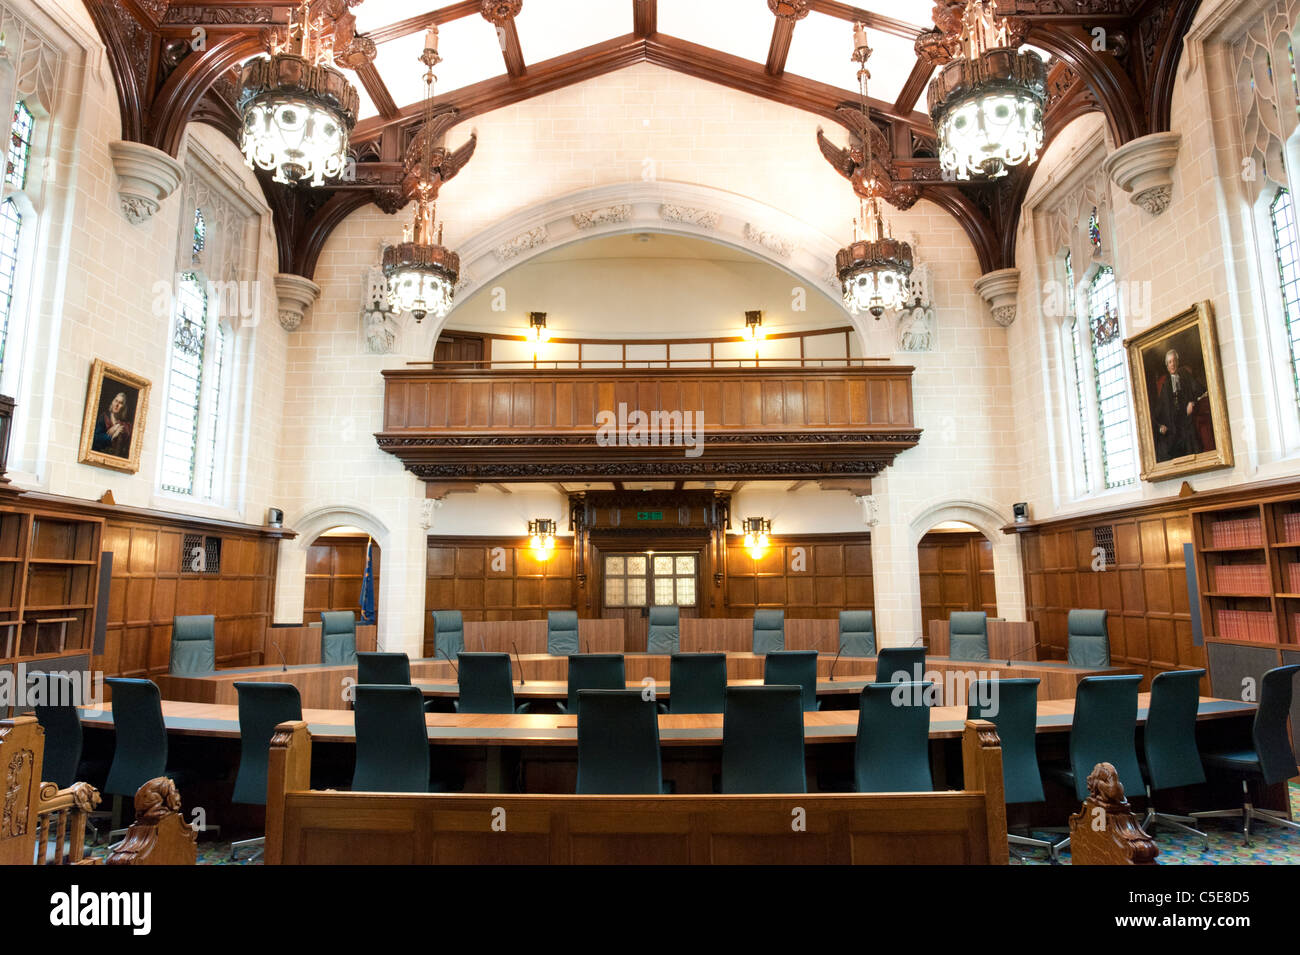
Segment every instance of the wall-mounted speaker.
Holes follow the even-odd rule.
[[[1013,504],[1013,510],[1014,520],[1019,523],[1028,521],[1028,505],[1026,501]]]
[[[267,523],[271,527],[279,528],[283,526],[283,522],[284,514],[282,510],[277,508],[268,508]]]

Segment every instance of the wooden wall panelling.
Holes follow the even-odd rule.
[[[874,603],[870,534],[774,536],[766,553],[757,562],[743,546],[743,535],[728,535],[725,615],[751,617],[756,608],[784,609],[788,618],[838,618],[839,611],[849,609],[873,609]]]
[[[971,532],[932,532],[925,535],[918,546],[918,552],[923,632],[928,632],[932,620],[947,621],[949,614],[955,611],[983,611],[992,616],[996,615],[996,597],[992,558],[992,545],[982,534]]]
[[[308,547],[303,623],[319,622],[321,610],[351,610],[360,614],[359,600],[365,569],[368,538],[364,536],[321,536]],[[382,553],[377,542],[371,547],[376,599],[376,613],[381,611],[378,601]]]

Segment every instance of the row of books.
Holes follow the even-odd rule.
[[[1221,564],[1213,568],[1213,587],[1215,591],[1227,593],[1256,593],[1267,595],[1271,593],[1268,565],[1264,564]],[[1292,564],[1290,567],[1296,580],[1300,580],[1300,576],[1293,573],[1300,570],[1300,565]]]
[[[1286,542],[1300,542],[1300,511],[1284,513],[1283,522],[1284,537]]]
[[[1249,611],[1220,609],[1216,611],[1217,635],[1222,639],[1265,642],[1277,641],[1273,613],[1264,611]]]
[[[1249,519],[1217,520],[1211,526],[1212,547],[1240,547],[1263,546],[1264,540],[1262,523],[1258,517]]]
[[[1287,592],[1294,594],[1300,593],[1300,563],[1292,563],[1287,565]]]

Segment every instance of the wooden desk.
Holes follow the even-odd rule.
[[[989,654],[992,659],[1008,661],[1036,661],[1038,645],[1036,626],[1033,622],[988,619],[987,624]],[[929,621],[927,651],[937,656],[945,656],[949,653],[950,643],[949,624],[947,620],[937,619]]]
[[[310,625],[284,627],[274,626],[266,629],[262,651],[263,665],[278,666],[283,662],[292,665],[320,665],[321,627]],[[357,651],[367,652],[374,651],[377,646],[377,626],[358,624],[355,629]]]
[[[163,699],[207,703],[237,703],[236,681],[289,682],[298,686],[304,707],[316,709],[347,709],[347,690],[356,680],[356,667],[300,665],[230,669],[199,677],[156,676]],[[1134,668],[1081,668],[1054,661],[1020,663],[994,662],[977,664],[938,657],[926,657],[926,676],[944,688],[943,702],[956,705],[964,703],[969,682],[974,679],[1028,677],[1040,679],[1039,700],[1072,699],[1079,680],[1087,676],[1135,673]],[[561,700],[567,697],[567,656],[527,654],[511,661],[518,696],[524,700]],[[876,658],[819,655],[819,695],[842,697],[859,692],[863,683],[875,678]],[[451,664],[443,659],[411,660],[412,681],[430,697],[445,698],[457,696],[457,675]],[[647,677],[655,681],[657,694],[668,695],[671,656],[658,654],[625,654],[625,668],[628,684],[640,687]],[[762,682],[765,657],[746,652],[727,654],[728,682]],[[522,664],[525,684],[518,684]],[[833,663],[835,682],[828,680]]]

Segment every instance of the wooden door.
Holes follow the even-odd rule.
[[[928,633],[930,621],[934,619],[947,620],[950,613],[956,611],[984,611],[991,617],[996,616],[996,596],[991,543],[980,533],[932,532],[924,537],[918,547],[918,556],[923,624],[923,633]]]
[[[700,596],[700,555],[698,551],[664,551],[622,552],[600,552],[601,617],[625,620],[625,647],[628,652],[644,652],[647,646],[649,607],[654,606],[678,606],[680,616],[697,616]]]

